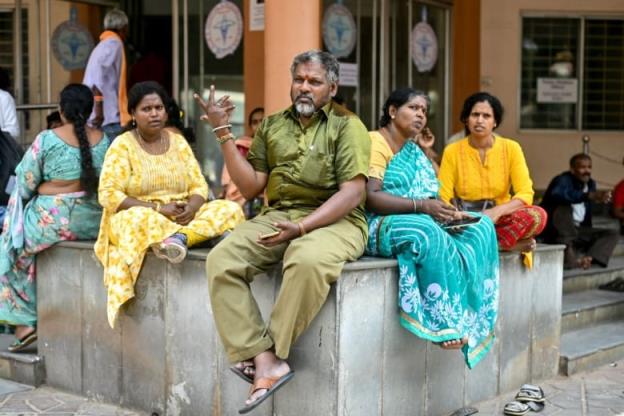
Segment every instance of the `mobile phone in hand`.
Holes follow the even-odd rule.
[[[281,232],[281,230],[278,230],[274,231],[263,234],[262,234],[258,237],[263,240],[266,239],[279,235]]]
[[[472,217],[468,218],[464,218],[457,220],[451,221],[442,225],[442,227],[448,230],[459,230],[469,225],[477,223],[481,220],[481,217]]]

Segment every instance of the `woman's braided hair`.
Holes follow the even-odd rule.
[[[80,182],[81,186],[89,195],[97,192],[98,178],[93,162],[90,143],[89,143],[86,131],[86,123],[93,109],[93,95],[90,89],[86,86],[82,84],[69,84],[60,92],[60,109],[65,119],[73,125],[74,133],[78,139],[81,158],[81,171]]]

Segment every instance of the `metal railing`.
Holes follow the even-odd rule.
[[[58,103],[41,103],[39,104],[25,104],[17,105],[16,108],[17,111],[44,110],[49,109],[58,109]]]

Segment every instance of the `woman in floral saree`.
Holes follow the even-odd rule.
[[[415,335],[436,343],[446,349],[462,349],[467,365],[472,369],[488,351],[494,340],[493,332],[498,308],[498,254],[495,230],[491,220],[484,216],[477,223],[464,227],[460,232],[450,232],[443,228],[444,223],[465,218],[469,215],[437,199],[439,186],[431,163],[414,140],[427,123],[428,97],[408,87],[393,92],[385,103],[379,131],[371,132],[371,158],[367,191],[367,203],[369,227],[368,254],[372,255],[397,258],[399,265],[399,301],[401,325]]]
[[[16,326],[16,342],[9,347],[9,351],[21,351],[37,339],[36,284],[35,255],[59,241],[86,239],[93,239],[97,237],[102,208],[97,203],[96,192],[99,172],[109,143],[108,139],[103,133],[85,125],[93,106],[93,96],[88,87],[80,84],[69,84],[60,94],[60,111],[64,124],[56,129],[43,131],[37,136],[16,169],[17,182],[10,199],[0,238],[0,321]]]

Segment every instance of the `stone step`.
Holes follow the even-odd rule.
[[[594,289],[585,291],[568,293],[563,295],[562,304],[562,313],[561,332],[565,333],[604,322],[612,321],[620,319],[624,320],[624,293],[618,292]]]
[[[615,257],[620,256],[624,256],[624,237],[620,237],[620,239],[614,250],[613,255]]]
[[[624,321],[610,322],[604,323],[562,334],[561,340],[560,359],[560,372],[565,375],[570,375],[598,367],[624,358]]]
[[[612,280],[618,277],[624,277],[624,256],[615,256],[610,259],[609,266],[605,268],[594,265],[589,269],[585,270],[579,269],[565,270],[563,277],[563,294],[595,289],[599,286]]]
[[[8,346],[15,341],[15,336],[8,334],[0,334],[0,378],[1,378],[36,387],[44,383],[45,379],[45,369],[43,359],[37,353],[36,342],[20,353],[12,353],[7,351]]]

